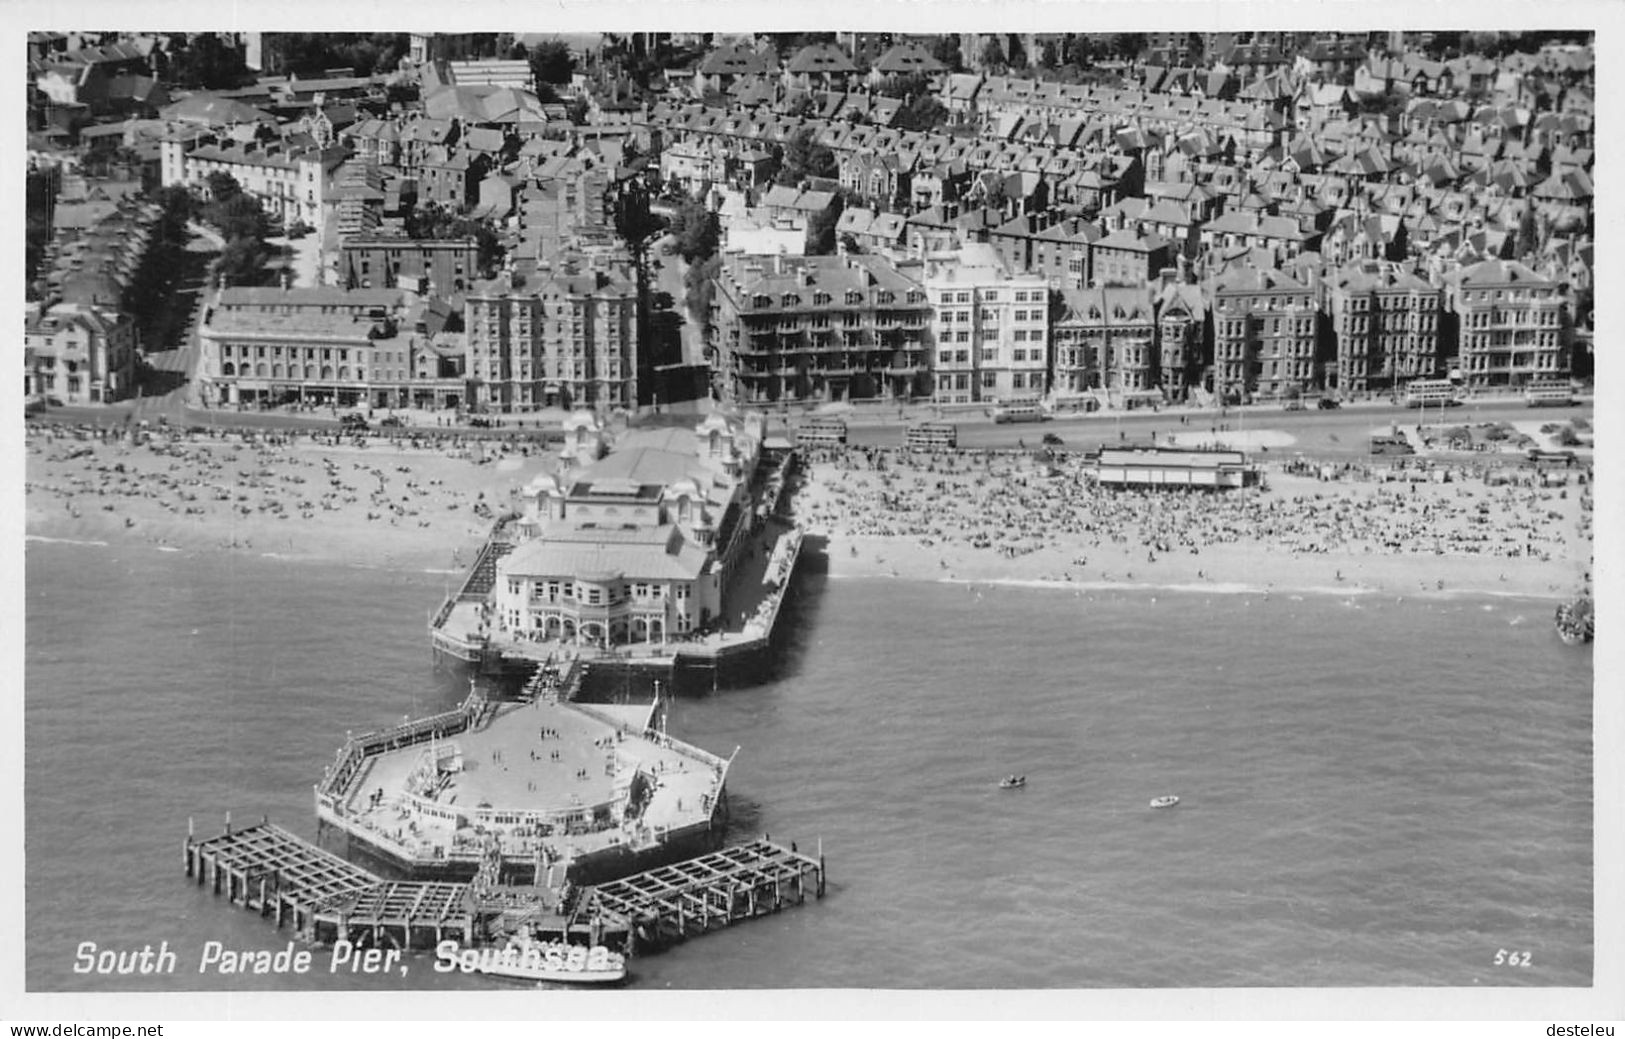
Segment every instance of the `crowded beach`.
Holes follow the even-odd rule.
[[[180,431],[32,424],[27,428],[25,489],[27,534],[38,537],[143,543],[179,551],[232,550],[274,557],[425,569],[458,569],[471,560],[529,461],[534,469],[544,448],[535,442],[476,440],[445,434],[362,438],[319,432]]]
[[[819,451],[795,500],[796,517],[813,534],[828,537],[831,574],[972,582],[1006,581],[1224,589],[1376,591],[1398,594],[1471,592],[1550,597],[1570,595],[1585,581],[1590,555],[1584,488],[1576,473],[1561,487],[1526,479],[1498,482],[1512,466],[1409,463],[1404,467],[1347,463],[1334,466],[1288,462],[1265,465],[1263,486],[1231,492],[1098,489],[1089,478],[1094,464],[1082,456],[980,451],[918,457],[881,448]]]
[[[1219,493],[1097,489],[1083,455],[1021,451],[967,451],[914,455],[878,447],[813,451],[791,508],[808,533],[825,536],[833,575],[964,582],[1009,581],[1109,585],[1567,596],[1589,582],[1589,491],[1579,471],[1564,474],[1562,487],[1531,481],[1514,458],[1463,465],[1410,459],[1404,464],[1267,462],[1262,487]],[[479,441],[442,433],[358,438],[325,433],[159,432],[30,425],[27,438],[27,532],[40,537],[139,542],[182,551],[226,549],[270,556],[392,567],[456,570],[466,565],[514,491],[545,463],[546,447],[528,440]]]

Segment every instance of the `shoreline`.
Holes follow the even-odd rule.
[[[1204,494],[1101,491],[1091,487],[1081,458],[1047,465],[1024,455],[987,455],[976,452],[916,459],[888,450],[856,451],[809,460],[791,499],[793,518],[811,535],[824,537],[829,576],[1095,590],[1152,589],[1170,591],[1516,597],[1562,601],[1584,588],[1591,543],[1580,487],[1494,486],[1461,472],[1447,482],[1392,481],[1393,470],[1340,469],[1332,480],[1271,464],[1265,471],[1269,490]],[[145,445],[60,436],[33,436],[27,444],[25,540],[99,547],[146,544],[161,552],[240,552],[272,560],[398,570],[460,578],[517,487],[552,460],[547,450],[490,454],[455,444],[418,447],[389,443],[254,442],[230,437],[160,437]]]
[[[1456,473],[1449,482],[1390,482],[1353,471],[1333,480],[1270,468],[1268,490],[1212,493],[1105,491],[1089,486],[1077,461],[1061,473],[1022,457],[984,463],[968,457],[919,463],[886,455],[878,467],[851,453],[814,463],[794,505],[812,535],[824,537],[830,578],[886,578],[1083,590],[1151,589],[1225,593],[1505,597],[1563,601],[1586,586],[1590,541],[1580,488],[1500,487]]]

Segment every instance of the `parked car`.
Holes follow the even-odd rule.
[[[406,422],[402,417],[394,415],[390,415],[380,421],[380,426],[384,428],[400,428],[405,426]]]
[[[1324,397],[1319,399],[1316,407],[1320,410],[1334,410],[1340,408],[1340,403],[1337,399]]]
[[[340,419],[341,429],[347,431],[368,429],[369,425],[365,417],[356,411],[343,415]]]
[[[1292,399],[1284,403],[1284,410],[1289,411],[1297,411],[1304,410],[1305,406],[1301,399]]]

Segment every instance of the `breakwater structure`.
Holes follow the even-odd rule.
[[[234,830],[228,816],[223,833],[199,841],[190,822],[183,855],[187,878],[317,945],[344,942],[366,949],[431,950],[449,938],[466,947],[499,942],[520,931],[547,940],[607,945],[625,953],[650,952],[721,928],[804,904],[809,892],[821,899],[826,889],[822,851],[816,857],[761,839],[603,884],[566,889],[556,901],[530,888],[492,884],[485,873],[468,882],[389,880],[353,864],[266,820]]]

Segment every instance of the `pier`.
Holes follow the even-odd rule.
[[[804,904],[809,890],[820,900],[825,894],[826,873],[822,854],[810,856],[763,838],[749,844],[725,849],[593,887],[587,895],[597,913],[622,919],[638,944],[659,948],[763,915]]]
[[[299,935],[314,942],[357,941],[375,946],[388,943],[400,948],[430,947],[446,936],[470,942],[474,939],[476,915],[468,884],[387,881],[263,819],[259,824],[235,831],[228,825],[221,835],[198,842],[189,832],[185,847],[185,874],[199,885],[211,884],[214,893],[263,917],[274,917],[278,930],[288,923]]]
[[[803,905],[809,892],[821,900],[825,893],[826,873],[822,854],[807,855],[764,838],[563,895],[540,885],[525,887],[492,884],[487,874],[473,883],[388,881],[263,819],[252,825],[199,841],[189,832],[184,849],[186,877],[283,928],[286,923],[303,939],[323,945],[346,941],[361,947],[428,950],[449,937],[467,946],[525,929],[564,938],[577,934],[599,944],[608,933],[625,933],[627,946],[654,950],[760,916]]]

